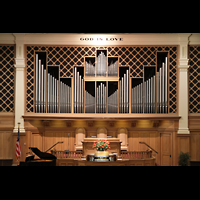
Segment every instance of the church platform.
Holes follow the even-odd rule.
[[[67,158],[57,159],[56,164],[56,166],[155,166],[155,159],[153,156],[152,158],[140,159],[119,159],[115,161],[100,162],[90,161],[86,161],[86,159],[69,159]]]

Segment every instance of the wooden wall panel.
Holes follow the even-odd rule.
[[[190,152],[190,135],[184,134],[186,135],[180,135],[182,134],[178,135],[177,136],[177,155],[178,157],[181,151],[184,153],[189,152]]]
[[[32,134],[30,138],[32,138],[31,139],[30,143],[32,147],[36,147],[42,151],[46,151],[49,148],[54,144],[59,141],[63,141],[63,143],[59,144],[52,148],[54,149],[54,148],[59,151],[60,150],[62,151],[67,150],[74,151],[74,145],[75,141],[74,136],[74,132],[64,132],[62,130],[61,132],[57,131],[47,131],[42,134],[36,133],[38,134],[32,133]],[[69,137],[68,134],[68,133],[69,133]]]
[[[190,143],[190,150],[191,160],[196,161],[200,161],[200,132],[191,132]]]
[[[12,159],[13,154],[12,156],[13,147],[12,144],[13,139],[12,136],[12,132],[0,131],[0,159]]]
[[[189,116],[189,121],[190,137],[190,150],[191,160],[196,161],[200,161],[200,115],[198,114],[194,115],[193,117],[193,115]]]

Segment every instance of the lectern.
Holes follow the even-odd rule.
[[[121,156],[121,142],[119,138],[84,138],[83,142],[82,140],[83,146],[83,157],[85,157],[90,154],[94,154],[96,150],[92,148],[94,142],[101,139],[105,139],[110,142],[110,145],[111,149],[109,150],[109,154],[113,153],[117,153],[117,156]]]

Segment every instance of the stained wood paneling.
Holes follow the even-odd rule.
[[[190,143],[190,150],[191,160],[196,161],[200,161],[200,132],[191,132]]]
[[[0,159],[12,159],[13,155],[12,154],[13,149],[12,142],[13,141],[12,132],[8,132],[0,131]]]
[[[161,136],[161,165],[164,166],[171,166],[172,164],[172,137],[171,133],[162,133]]]

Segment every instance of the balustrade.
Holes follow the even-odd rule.
[[[121,154],[121,158],[124,159],[141,159],[152,158],[152,151],[122,151]],[[56,156],[58,158],[56,159],[67,158],[72,158],[70,159],[81,158],[82,156],[82,151],[52,151],[52,154]]]
[[[152,151],[123,151],[125,152],[121,152],[121,155],[122,159],[141,159],[152,158]]]

